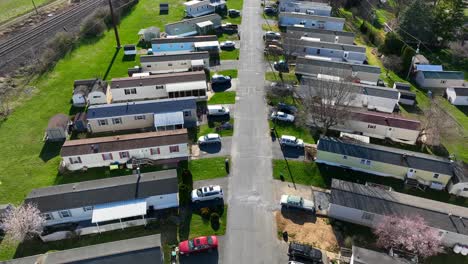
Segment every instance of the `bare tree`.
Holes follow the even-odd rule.
[[[441,238],[438,234],[437,230],[431,227],[427,226],[423,218],[417,215],[411,216],[390,215],[384,217],[375,228],[374,233],[378,238],[377,241],[377,245],[389,249],[396,249],[408,251],[416,254],[424,258],[431,256],[436,255],[442,251],[441,244]]]
[[[401,58],[401,57],[394,55],[390,55],[386,56],[383,56],[382,58],[382,62],[384,66],[387,70],[387,77],[389,77],[389,72],[388,70],[395,72],[401,72],[402,68],[402,64],[403,62]]]
[[[326,134],[330,128],[339,124],[343,124],[350,116],[350,112],[348,108],[352,103],[356,96],[353,85],[342,80],[337,81],[325,80],[305,79],[301,87],[299,96],[303,102],[304,107],[301,114],[304,121],[309,125],[319,128],[323,134]]]
[[[425,146],[439,146],[442,139],[451,140],[456,140],[460,138],[460,127],[454,120],[440,105],[440,100],[437,96],[436,98],[432,99],[429,107],[423,111],[423,115],[421,119],[421,131],[418,137],[418,141],[419,141]]]
[[[5,213],[3,221],[0,225],[5,232],[6,233],[6,237],[14,242],[20,242],[38,235],[42,232],[45,221],[44,217],[40,213],[39,209],[35,205],[31,204],[24,204],[19,207],[9,210]]]

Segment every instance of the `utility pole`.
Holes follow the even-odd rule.
[[[421,42],[419,41],[417,45],[416,54],[412,57],[411,64],[409,68],[408,73],[406,77],[406,80],[408,80],[414,64],[414,59],[417,54],[419,54],[419,49]]]
[[[112,22],[115,34],[117,46],[117,49],[120,49],[121,47],[120,40],[117,27],[115,16],[113,11],[112,0],[108,0],[109,5],[110,9],[111,16],[112,18]]]
[[[35,11],[37,15],[39,14],[38,11],[37,7],[34,1],[35,0],[32,0],[32,3],[34,7]]]

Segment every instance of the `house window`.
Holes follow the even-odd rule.
[[[433,178],[438,179],[439,178],[439,174],[438,173],[434,173],[433,176]]]
[[[343,159],[347,159],[347,156],[345,155],[343,155]]]
[[[54,218],[52,214],[50,213],[45,213],[41,214],[46,221],[53,220],[54,220]]]
[[[151,68],[151,65],[148,65],[145,67],[150,68]]]
[[[183,111],[184,117],[190,117],[191,115],[191,111]]]
[[[179,64],[181,65],[187,65],[187,62],[183,62],[181,63]]]
[[[137,93],[136,88],[133,88],[129,89],[124,89],[124,91],[125,95],[134,94],[136,94]]]
[[[368,128],[375,129],[376,127],[376,125],[374,125],[368,124]]]
[[[69,160],[71,164],[78,164],[82,163],[81,158],[79,157],[70,157]]]
[[[160,148],[151,148],[150,151],[151,155],[159,155],[160,153]]]
[[[112,118],[112,123],[115,124],[122,124],[122,119],[120,118]]]
[[[367,166],[371,165],[371,161],[370,160],[366,160],[366,165],[369,165]]]
[[[113,158],[112,153],[106,153],[102,154],[102,157],[104,161],[108,160],[112,160]]]
[[[145,120],[145,116],[143,115],[138,115],[140,116],[135,116],[134,119],[137,120]]]
[[[162,85],[156,85],[156,89],[162,89],[165,87]]]
[[[91,211],[93,210],[93,206],[86,206],[82,208],[84,209],[83,210],[84,212]]]
[[[445,84],[446,82],[446,80],[441,80],[441,84]]]
[[[61,218],[65,218],[70,217],[72,216],[71,212],[68,210],[62,210],[64,211],[59,211],[59,214]]]
[[[99,126],[103,126],[108,125],[108,120],[106,119],[100,119],[102,120],[98,120],[98,124]]]
[[[366,162],[366,160],[365,159],[361,159],[360,163],[363,164],[367,163]]]
[[[179,152],[179,146],[177,145],[175,146],[171,146],[169,147],[170,153],[177,152]]]
[[[463,191],[468,191],[468,188],[463,188]]]
[[[121,159],[125,158],[129,158],[129,152],[127,151],[123,151],[125,152],[119,152],[119,155]]]
[[[363,212],[362,217],[360,217],[364,220],[372,221],[374,219],[374,215],[366,212]]]

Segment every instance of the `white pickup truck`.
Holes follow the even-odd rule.
[[[302,209],[300,210],[315,212],[315,206],[313,201],[304,199],[303,198],[299,196],[289,195],[282,195],[281,198],[281,206],[283,206],[287,208],[293,208]]]

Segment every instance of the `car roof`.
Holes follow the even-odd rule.
[[[219,134],[214,133],[210,133],[206,135],[208,138],[219,138],[220,137]]]
[[[295,141],[297,138],[293,136],[288,135],[284,135],[280,137],[283,139],[286,139]]]
[[[226,76],[218,74],[215,74],[211,77],[214,78],[219,78],[223,77],[223,78]]]
[[[209,104],[208,109],[221,109],[224,107],[221,105],[210,105]]]
[[[289,194],[288,199],[287,201],[289,202],[296,203],[300,203],[300,202],[302,198],[299,196],[290,195]]]
[[[287,115],[285,113],[281,111],[277,111],[277,114],[280,115]]]
[[[202,188],[203,192],[216,192],[214,191],[218,192],[221,191],[221,186],[217,185],[211,185],[207,186],[203,186]]]

